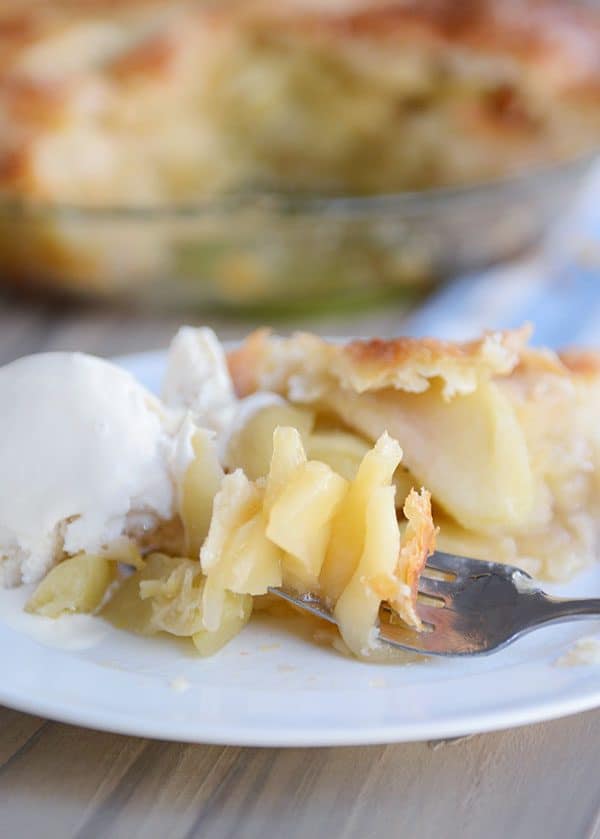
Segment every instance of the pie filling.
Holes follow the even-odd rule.
[[[254,598],[269,594],[269,588],[283,586],[297,593],[319,596],[333,613],[346,649],[360,657],[388,657],[385,647],[378,642],[377,628],[381,604],[385,604],[416,630],[423,628],[416,609],[418,577],[436,542],[429,492],[410,489],[401,502],[401,524],[396,509],[398,495],[394,477],[403,454],[397,442],[384,432],[371,449],[347,433],[331,431],[315,434],[321,459],[308,459],[312,434],[306,436],[306,447],[299,429],[287,424],[268,428],[259,413],[252,424],[258,429],[245,450],[260,475],[253,481],[240,466],[226,474],[220,464],[213,436],[205,430],[197,430],[193,443],[195,457],[183,477],[179,515],[182,523],[180,549],[175,556],[153,552],[143,556],[130,541],[127,550],[108,550],[98,555],[83,553],[61,560],[42,581],[27,604],[28,611],[54,618],[69,612],[97,612],[118,627],[146,635],[164,633],[191,638],[200,654],[212,654],[238,633],[251,617]],[[269,454],[258,468],[258,451]],[[122,564],[137,569],[123,576]],[[347,478],[334,469],[338,463]],[[295,416],[291,405],[283,411]]]

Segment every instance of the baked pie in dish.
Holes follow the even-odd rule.
[[[272,588],[282,586],[323,598],[334,612],[340,632],[325,635],[336,647],[364,659],[395,658],[376,638],[382,607],[419,631],[418,581],[427,559],[437,546],[464,555],[510,562],[548,579],[567,579],[597,555],[600,435],[596,421],[600,395],[600,363],[595,353],[554,353],[528,347],[528,327],[460,344],[424,339],[330,342],[304,332],[284,339],[260,330],[226,355],[211,330],[182,328],[171,345],[161,401],[107,362],[66,354],[37,355],[0,369],[0,393],[18,406],[1,418],[0,464],[22,463],[13,486],[0,488],[0,567],[5,584],[37,583],[27,607],[32,613],[54,618],[69,612],[91,612],[121,628],[145,635],[166,634],[190,639],[200,654],[211,655],[244,628],[254,610],[273,609]],[[67,460],[53,473],[38,468],[47,461],[47,421],[56,435],[54,450]],[[71,398],[64,436],[57,420]]]
[[[13,280],[99,293],[168,278],[183,297],[202,281],[207,285],[196,297],[238,302],[274,297],[280,284],[289,292],[289,275],[325,277],[350,288],[354,261],[373,284],[423,283],[466,250],[465,237],[456,235],[457,218],[464,214],[463,231],[477,221],[500,229],[484,250],[484,260],[521,247],[542,227],[524,216],[523,205],[544,220],[550,192],[548,178],[501,189],[498,195],[484,192],[447,207],[443,196],[424,208],[416,201],[377,207],[377,224],[371,206],[334,204],[295,223],[286,203],[299,194],[313,198],[360,197],[493,182],[553,166],[554,194],[571,182],[559,164],[591,155],[600,141],[600,14],[588,5],[551,0],[338,0],[287,0],[275,4],[257,0],[97,0],[11,1],[0,12],[0,268]],[[317,252],[322,258],[304,275],[303,260]],[[268,225],[272,235],[260,248],[256,243]],[[318,236],[321,222],[328,226],[325,245]],[[504,226],[508,208],[519,220]],[[307,213],[305,205],[292,203],[296,212]],[[410,242],[398,232],[405,227],[411,232]],[[343,257],[355,247],[354,259]]]
[[[600,16],[586,5],[555,0],[472,0],[458,4],[449,0],[290,0],[275,4],[258,0],[177,0],[168,4],[153,0],[97,0],[93,2],[21,0],[4,4],[0,17],[0,194],[59,204],[117,206],[171,204],[228,189],[259,185],[272,189],[290,188],[321,193],[385,192],[488,180],[576,155],[593,148],[600,138]]]

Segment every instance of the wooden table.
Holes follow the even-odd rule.
[[[449,839],[592,839],[600,836],[600,710],[553,722],[455,741],[361,748],[315,749],[247,749],[165,743],[89,731],[0,708],[0,839],[88,837],[188,837],[282,839],[344,838]],[[107,356],[166,345],[181,319],[75,308],[57,309],[46,304],[0,301],[0,364],[27,353],[49,349],[79,349]],[[399,315],[389,311],[354,321],[320,322],[310,325],[323,333],[393,334]],[[249,330],[249,323],[212,321],[226,337],[235,337]]]

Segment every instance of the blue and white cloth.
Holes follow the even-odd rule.
[[[461,339],[477,335],[485,329],[517,327],[527,321],[535,325],[533,344],[557,348],[576,345],[600,347],[600,163],[590,174],[573,208],[555,229],[549,232],[539,253],[526,261],[496,268],[474,275],[464,277],[447,286],[435,295],[408,320],[404,333],[415,336],[431,335],[449,339]]]

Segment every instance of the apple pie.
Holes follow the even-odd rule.
[[[568,351],[560,354],[528,346],[529,327],[514,331],[490,333],[478,340],[463,344],[405,338],[333,344],[308,333],[280,339],[263,331],[256,333],[228,357],[237,392],[242,395],[264,389],[278,392],[302,410],[309,410],[367,447],[385,431],[400,443],[404,453],[400,475],[405,487],[425,485],[431,493],[439,532],[438,547],[458,554],[514,564],[549,580],[566,580],[596,555],[600,526],[600,354]]]
[[[352,291],[423,286],[450,266],[470,267],[528,246],[547,221],[547,193],[557,207],[600,142],[600,12],[589,4],[557,0],[200,0],[8,0],[0,5],[0,271],[6,282],[63,289],[89,296],[143,290],[158,302],[175,299],[243,304],[285,297],[290,274],[317,296],[323,284]],[[321,236],[318,222],[286,213],[288,195],[330,196],[359,196],[498,181],[558,165],[547,191],[485,189],[480,203],[458,194],[458,216],[443,202],[414,211],[403,207],[367,218],[337,206]],[[490,229],[480,244],[465,246],[463,233],[484,208]],[[266,193],[284,202],[255,200]]]
[[[51,617],[74,611],[96,612],[116,626],[145,635],[168,634],[189,639],[201,655],[211,655],[242,630],[255,609],[272,608],[271,591],[278,587],[321,598],[334,614],[340,635],[329,639],[358,657],[373,660],[390,659],[389,648],[377,639],[382,607],[418,631],[423,629],[418,610],[418,579],[436,546],[454,553],[515,564],[540,577],[564,581],[596,556],[600,531],[600,355],[589,352],[553,352],[528,346],[530,328],[490,333],[466,344],[407,338],[334,343],[304,332],[284,339],[259,330],[227,356],[211,330],[186,328],[179,331],[170,348],[162,399],[166,419],[179,428],[183,449],[175,459],[171,548],[153,549],[134,539],[71,555],[64,549],[29,601],[29,611]]]
[[[169,204],[228,189],[253,186],[353,193],[391,191],[486,180],[590,150],[600,139],[600,15],[590,7],[558,0],[474,0],[458,3],[448,0],[287,0],[276,4],[257,0],[178,0],[167,4],[154,0],[97,0],[93,2],[20,0],[2,4],[0,25],[0,194],[36,201],[103,206]]]

